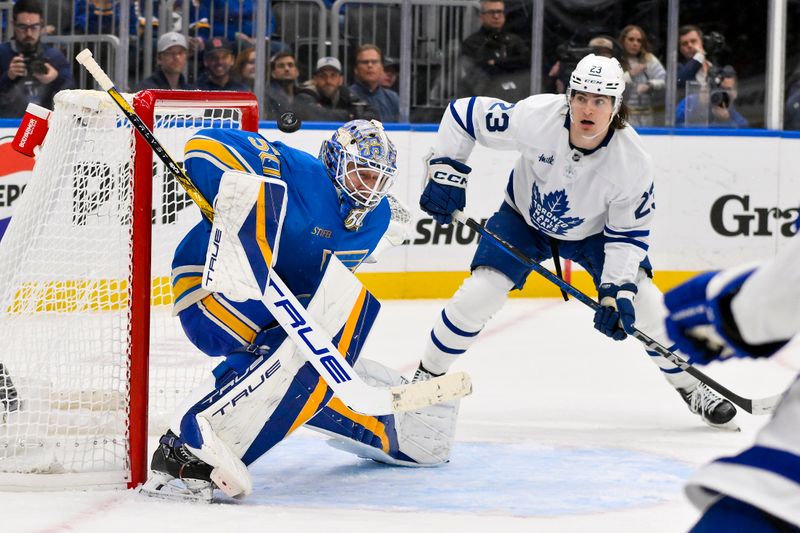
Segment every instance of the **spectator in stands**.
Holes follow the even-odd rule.
[[[737,95],[737,76],[733,66],[727,65],[725,67],[710,71],[708,86],[698,94],[689,94],[679,103],[676,109],[676,126],[701,126],[733,128],[749,128],[749,122],[735,108],[735,102]]]
[[[702,86],[707,85],[708,72],[712,65],[706,58],[703,41],[703,34],[699,27],[692,25],[686,25],[679,28],[679,47],[680,55],[677,76],[677,87],[679,97],[685,94],[686,86],[686,82],[695,82]]]
[[[232,42],[241,44],[245,47],[254,46],[256,3],[252,0],[204,0],[199,3],[198,20],[194,21],[193,26],[196,31],[195,35],[200,39],[200,51],[211,37],[222,37]],[[290,49],[283,43],[270,37],[275,33],[275,21],[271,16],[267,26],[267,35],[270,39],[268,51],[271,55]]]
[[[480,14],[481,28],[475,33],[467,37],[461,45],[462,56],[467,59],[466,72],[463,78],[464,92],[473,95],[495,96],[510,101],[514,101],[527,96],[527,84],[530,65],[530,52],[528,47],[518,35],[503,30],[506,21],[505,14],[505,3],[501,0],[480,0]]]
[[[570,77],[575,67],[580,60],[589,53],[605,57],[613,57],[622,62],[622,52],[611,36],[601,34],[591,38],[585,47],[579,46],[571,41],[559,45],[556,51],[558,58],[549,70],[547,75],[550,87],[556,94],[563,94],[569,84]]]
[[[298,84],[299,72],[294,55],[289,52],[281,52],[272,57],[270,64],[270,83],[267,89],[268,113],[268,118],[276,118],[282,113],[291,109],[291,104],[300,88]]]
[[[232,74],[232,70],[234,63],[234,57],[233,48],[229,41],[220,37],[212,37],[207,44],[204,56],[205,73],[197,80],[196,86],[199,90],[209,90],[249,91],[247,86],[233,79]]]
[[[136,88],[137,91],[148,89],[180,89],[185,90],[194,89],[192,85],[188,84],[183,74],[187,61],[188,42],[182,34],[175,32],[169,32],[164,34],[157,40],[157,60],[158,68],[149,78],[142,80]]]
[[[399,61],[393,58],[385,57],[384,60],[384,75],[381,81],[381,86],[388,89],[398,92],[399,90]]]
[[[795,91],[790,93],[786,100],[784,118],[784,130],[790,130],[795,131],[800,130],[800,91]]]
[[[37,0],[20,0],[13,5],[12,14],[14,37],[10,42],[0,44],[0,117],[21,117],[24,113],[28,103],[35,103],[47,108],[52,108],[54,96],[59,90],[73,88],[74,84],[71,67],[62,53],[56,49],[42,44],[40,40],[44,24],[42,4]]]
[[[621,60],[621,54],[616,45],[613,38],[607,35],[599,35],[592,38],[588,43],[588,47],[593,49],[593,53],[600,56],[612,58],[613,57]]]
[[[312,79],[301,87],[294,101],[294,109],[304,120],[336,122],[346,122],[356,119],[364,119],[368,120],[378,118],[376,111],[365,101],[361,100],[343,84],[344,80],[340,61],[334,57],[323,57],[318,60]]]
[[[623,49],[623,59],[622,64],[625,71],[626,88],[623,98],[629,108],[628,122],[635,126],[655,126],[655,108],[663,94],[663,90],[665,86],[666,72],[662,64],[651,52],[651,47],[646,34],[641,27],[634,25],[627,25],[620,34],[619,42]]]
[[[785,111],[784,116],[784,130],[800,130],[800,67],[797,67],[790,76],[787,82]]]
[[[357,49],[354,73],[356,81],[349,87],[356,97],[367,102],[377,111],[379,120],[383,122],[399,122],[399,96],[397,92],[384,88],[380,84],[384,74],[382,55],[380,48],[372,44],[364,44]]]
[[[255,81],[256,52],[254,47],[248,47],[241,51],[236,57],[232,71],[232,76],[234,80],[247,86],[251,91],[254,89]]]
[[[116,0],[76,0],[74,14],[75,25],[74,34],[87,34],[91,35],[104,34],[118,35],[121,15],[121,2]],[[139,24],[135,9],[135,2],[130,2],[129,23],[129,36],[138,36]]]
[[[55,2],[50,2],[47,6],[47,18],[45,27],[43,29],[43,35],[64,34],[68,34],[72,33],[74,25],[74,16],[75,0],[58,0]]]

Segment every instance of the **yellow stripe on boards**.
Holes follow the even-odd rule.
[[[23,283],[16,291],[14,298],[5,311],[10,314],[62,313],[79,312],[100,312],[115,311],[128,306],[128,280],[106,280],[71,280]],[[468,272],[398,272],[394,273],[362,273],[356,275],[378,300],[395,299],[450,298],[467,276]],[[534,273],[529,278],[523,291],[511,291],[510,297],[537,297],[560,298],[560,293],[557,287]],[[169,275],[151,278],[151,305],[172,305],[174,300]],[[664,292],[698,274],[694,271],[656,271],[654,279],[656,286]],[[591,297],[596,297],[596,292],[588,274],[582,270],[572,273],[572,284]]]
[[[397,272],[395,273],[356,273],[357,277],[377,299],[395,299],[450,298],[469,274],[468,272]],[[561,298],[561,294],[557,286],[536,273],[531,273],[523,289],[511,291],[510,297],[523,298]],[[664,292],[700,273],[691,271],[655,271],[654,284]],[[589,274],[584,271],[573,271],[571,280],[571,284],[591,297],[596,297],[596,290]]]

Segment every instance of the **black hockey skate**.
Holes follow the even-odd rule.
[[[17,411],[20,407],[20,403],[16,389],[7,370],[4,365],[0,362],[0,414]]]
[[[733,420],[737,412],[733,404],[726,399],[721,397],[702,382],[698,382],[695,387],[684,389],[677,389],[683,399],[686,403],[692,413],[700,415],[704,422],[710,426],[716,428],[738,431],[739,427]]]
[[[427,381],[444,374],[435,374],[426,369],[421,361],[411,381],[413,383]]]
[[[207,503],[211,503],[214,486],[210,477],[213,467],[197,458],[189,451],[172,431],[168,432],[160,438],[160,445],[153,455],[151,462],[151,469],[149,479],[141,486],[140,493],[148,496],[169,499],[196,501]]]

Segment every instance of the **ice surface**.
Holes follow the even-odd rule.
[[[733,453],[749,444],[766,418],[740,414],[741,433],[715,431],[701,424],[663,379],[635,339],[616,344],[591,329],[591,313],[576,301],[511,300],[479,337],[477,343],[455,366],[472,374],[475,393],[462,402],[457,441],[450,464],[438,468],[418,469],[388,467],[360,459],[329,447],[320,435],[301,430],[253,465],[255,491],[251,498],[206,506],[150,500],[130,492],[1,493],[2,532],[55,531],[103,532],[116,531],[319,531],[444,532],[448,531],[669,532],[686,531],[698,515],[681,494],[682,483],[698,466],[714,457]],[[385,302],[364,354],[410,374],[442,301]],[[703,369],[733,390],[745,396],[765,396],[781,391],[800,369],[800,349],[797,345],[768,361],[733,361]]]

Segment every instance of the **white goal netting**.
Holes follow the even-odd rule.
[[[101,484],[124,485],[130,480],[129,389],[131,336],[140,333],[131,329],[129,295],[132,260],[131,234],[134,166],[144,164],[142,154],[136,154],[132,127],[106,93],[93,91],[64,91],[57,96],[49,131],[32,175],[0,246],[0,443],[0,488],[31,485],[51,488],[60,485]],[[167,176],[160,161],[153,165],[151,289],[149,389],[150,433],[162,433],[174,408],[201,379],[207,377],[212,362],[189,344],[171,312],[170,265],[175,246],[189,228],[199,221],[201,214],[171,175]],[[155,108],[154,134],[173,157],[180,161],[184,143],[193,132],[206,127],[241,128],[241,110],[212,100],[204,104],[166,103]]]

